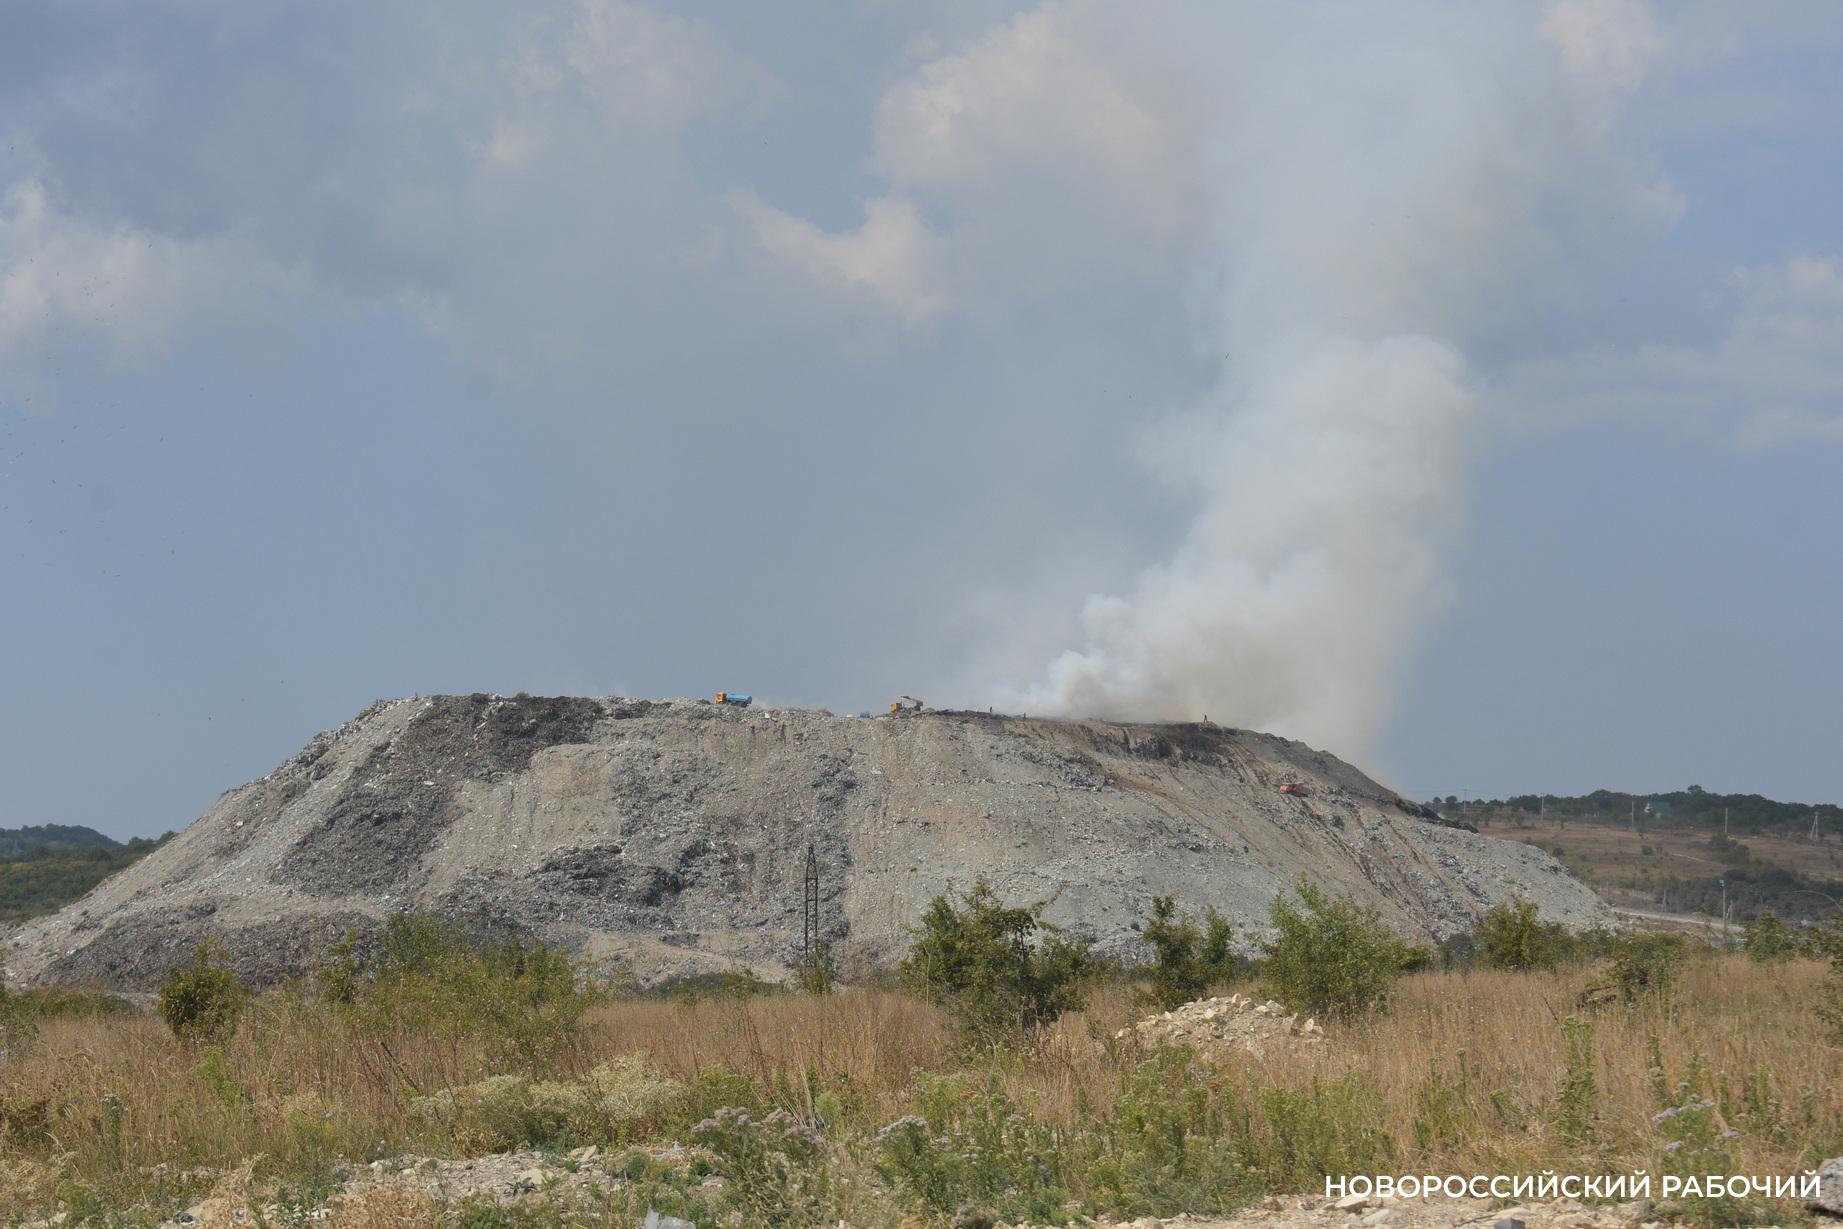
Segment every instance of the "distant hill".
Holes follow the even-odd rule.
[[[1843,807],[1837,804],[1779,801],[1756,794],[1723,794],[1710,792],[1695,784],[1682,790],[1653,793],[1632,793],[1602,789],[1580,796],[1526,794],[1498,800],[1462,800],[1453,796],[1429,801],[1434,808],[1454,817],[1512,818],[1516,813],[1560,819],[1631,823],[1635,816],[1637,828],[1658,831],[1726,831],[1735,836],[1770,834],[1801,836],[1810,833],[1815,818],[1820,835],[1843,833]]]
[[[1780,802],[1757,795],[1721,795],[1695,787],[1643,796],[1604,790],[1581,796],[1527,795],[1500,800],[1436,800],[1433,805],[1451,817],[1473,823],[1481,831],[1548,849],[1617,906],[1685,914],[1726,915],[1729,921],[1746,921],[1769,909],[1782,918],[1816,921],[1843,911],[1843,808],[1830,804]]]
[[[0,829],[0,924],[10,924],[55,911],[86,894],[110,875],[128,866],[164,843],[166,839],[134,838],[122,844],[88,827],[50,824]]]
[[[0,828],[0,856],[14,856],[40,850],[66,849],[75,850],[94,848],[114,849],[122,847],[119,842],[88,827],[55,824],[25,826],[17,828]]]

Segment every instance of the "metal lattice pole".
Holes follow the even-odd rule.
[[[809,964],[817,959],[820,947],[819,886],[818,865],[813,845],[809,841],[805,865],[804,901],[803,954]]]

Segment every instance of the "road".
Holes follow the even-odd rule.
[[[1744,929],[1739,924],[1718,922],[1711,918],[1701,915],[1676,915],[1638,910],[1615,906],[1611,909],[1617,917],[1663,924],[1682,929],[1701,930],[1711,929],[1731,935],[1740,935]]]

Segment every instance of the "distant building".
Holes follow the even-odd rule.
[[[1671,809],[1670,802],[1663,800],[1651,800],[1643,805],[1643,813],[1650,815],[1665,815],[1670,813]]]

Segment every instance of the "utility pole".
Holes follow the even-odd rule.
[[[1629,824],[1632,831],[1636,832],[1636,803],[1635,798],[1630,800],[1630,807]]]
[[[1812,825],[1810,835],[1810,840],[1817,841],[1819,838],[1819,816],[1818,812],[1814,810],[1812,817]]]
[[[803,946],[803,955],[809,967],[818,958],[820,937],[818,862],[813,845],[809,841],[805,864]]]
[[[1729,808],[1724,806],[1724,822],[1723,833],[1725,837],[1729,832]]]

